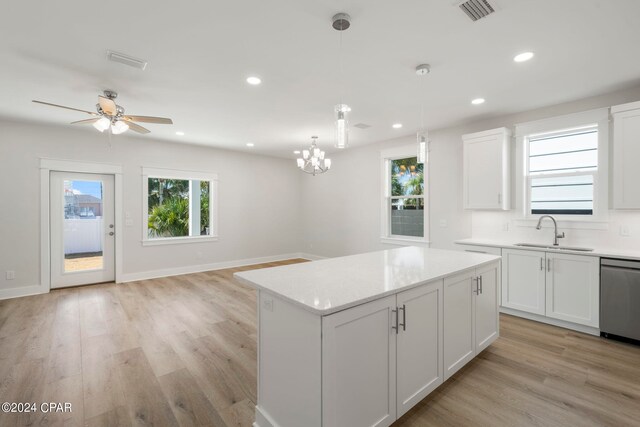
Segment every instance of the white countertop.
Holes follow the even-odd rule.
[[[277,267],[240,272],[233,275],[241,282],[276,295],[316,314],[325,315],[373,300],[469,269],[500,260],[499,256],[410,246],[401,248]]]
[[[502,248],[548,252],[556,252],[573,254],[578,255],[613,258],[636,260],[640,260],[640,250],[630,250],[614,248],[598,247],[587,245],[579,245],[595,249],[589,252],[540,248],[530,247],[516,246],[516,244],[521,242],[512,242],[488,239],[478,239],[470,238],[456,241],[455,244],[462,244],[479,246],[498,247]]]

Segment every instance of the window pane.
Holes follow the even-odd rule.
[[[200,181],[200,187],[201,191],[200,198],[200,235],[210,235],[210,218],[209,211],[210,189],[210,181]]]
[[[593,211],[593,204],[594,184],[592,175],[586,175],[582,176],[557,177],[531,178],[531,214],[560,214],[583,215],[592,215]]]
[[[424,198],[392,198],[390,207],[391,213],[391,234],[401,236],[424,237]]]
[[[94,270],[103,269],[103,242],[104,226],[102,217],[103,201],[103,189],[101,181],[64,180],[64,222],[63,226],[64,244],[64,272],[72,272]]]
[[[157,178],[148,178],[148,228],[149,238],[153,238],[180,237],[189,236],[189,180],[184,180]]]
[[[575,132],[550,136],[542,136],[531,138],[529,142],[529,170],[530,174],[593,170],[597,168],[597,155],[598,133],[596,128]]]
[[[416,157],[392,160],[390,163],[391,171],[391,196],[423,195],[424,187],[424,164],[419,164]]]

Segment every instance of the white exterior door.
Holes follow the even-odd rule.
[[[473,326],[475,314],[474,292],[476,291],[476,285],[475,274],[471,272],[444,279],[444,379],[446,380],[475,356],[475,339]]]
[[[594,257],[557,253],[547,253],[546,305],[546,316],[557,319],[599,328],[599,258]]]
[[[114,185],[114,176],[82,173],[50,172],[50,223],[51,265],[51,288],[56,288],[114,281],[115,277],[115,268]]]
[[[521,250],[503,249],[502,253],[503,259],[501,296],[502,300],[502,306],[545,316],[545,268],[546,259],[545,252]]]
[[[397,331],[391,327],[396,325],[396,296],[394,295],[324,317],[322,321],[323,340],[322,355],[322,372],[323,384],[322,395],[323,427],[351,427],[355,426],[370,427],[383,427],[391,425],[396,419],[396,343]]]
[[[494,264],[488,267],[481,268],[476,271],[480,281],[478,285],[479,289],[475,298],[475,328],[476,354],[482,351],[498,338],[499,332],[498,301],[499,297],[498,293],[499,287],[499,264]]]
[[[442,280],[399,293],[397,299],[400,329],[397,338],[397,414],[398,418],[426,396],[443,382],[443,292],[443,281]]]

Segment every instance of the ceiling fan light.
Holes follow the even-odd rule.
[[[297,166],[302,169],[304,166],[304,159],[300,158],[298,158],[297,161]]]
[[[122,133],[128,130],[129,129],[129,125],[123,121],[117,121],[112,127],[111,129],[113,134],[117,135]]]
[[[110,121],[107,117],[103,117],[97,121],[93,124],[94,128],[101,132],[103,132],[110,127]]]

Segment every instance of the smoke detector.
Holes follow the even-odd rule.
[[[467,0],[459,3],[460,8],[472,21],[476,21],[485,17],[495,12],[493,6],[486,0]]]
[[[332,19],[332,25],[335,30],[342,31],[347,30],[350,26],[350,22],[351,18],[348,14],[344,13],[339,13],[335,15],[334,15]]]

